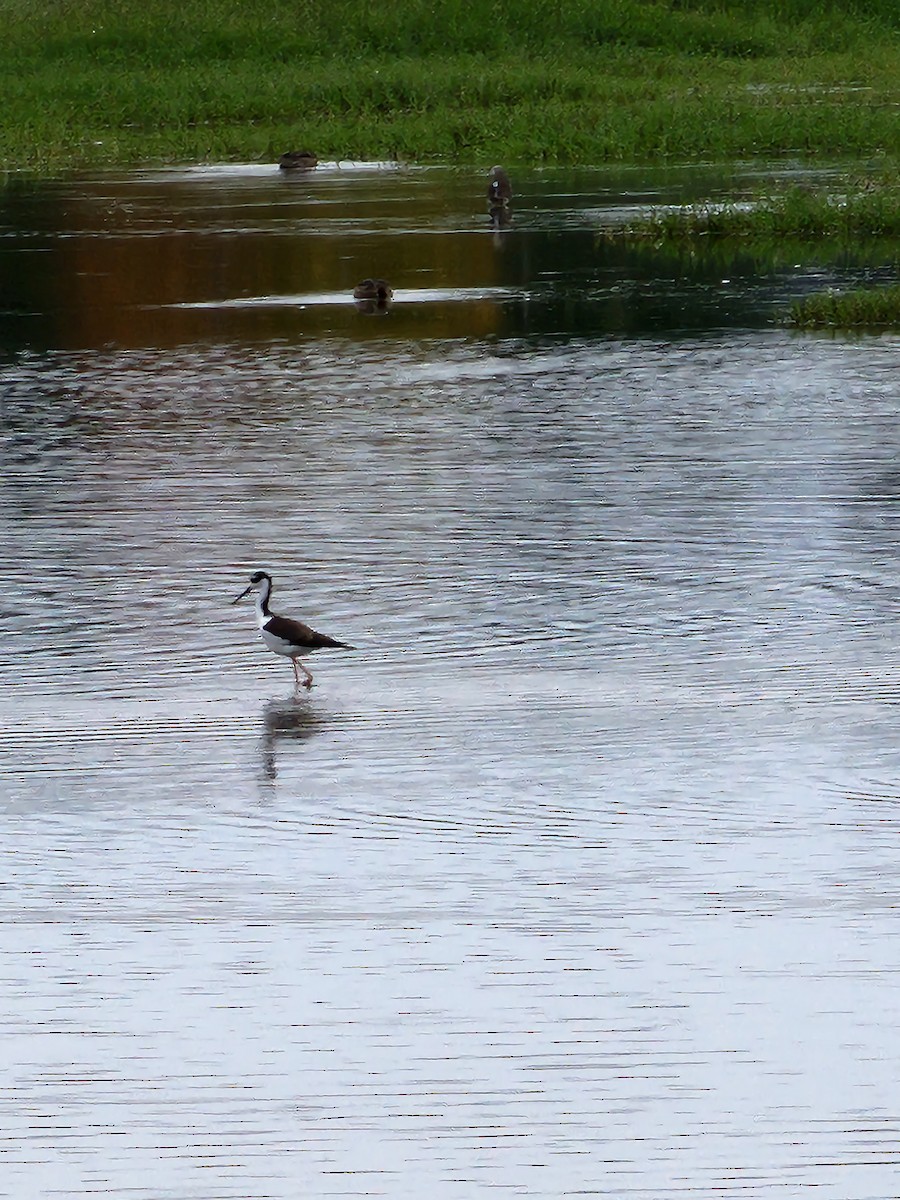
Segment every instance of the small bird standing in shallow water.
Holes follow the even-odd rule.
[[[272,578],[267,572],[257,571],[251,576],[249,586],[231,602],[235,604],[250,592],[256,591],[256,614],[261,635],[267,647],[273,652],[291,659],[294,672],[296,686],[312,687],[313,679],[312,673],[297,659],[315,650],[325,648],[339,648],[352,649],[353,647],[317,632],[305,623],[271,613],[269,609],[269,600],[272,590]],[[302,682],[298,674],[298,665],[304,676]]]
[[[509,177],[504,169],[496,164],[490,171],[487,191],[489,207],[509,208],[512,197],[512,189]]]
[[[511,221],[511,210],[512,188],[509,178],[505,170],[501,166],[497,165],[490,170],[487,193],[489,213],[492,228],[498,230],[507,227]]]

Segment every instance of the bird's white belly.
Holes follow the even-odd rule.
[[[259,631],[267,647],[274,653],[289,657],[296,657],[303,653],[309,652],[282,638],[275,635],[263,628]]]

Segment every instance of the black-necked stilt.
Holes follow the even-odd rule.
[[[257,571],[251,576],[249,586],[231,602],[235,604],[252,591],[256,591],[256,607],[257,619],[261,635],[267,647],[273,652],[291,659],[297,688],[302,684],[308,689],[312,687],[313,677],[303,663],[297,663],[300,657],[318,649],[327,648],[354,648],[344,643],[336,640],[314,630],[305,623],[273,614],[269,609],[269,600],[272,590],[272,580],[270,575],[263,571]],[[298,674],[298,666],[305,676],[302,682]]]
[[[279,160],[279,168],[283,170],[310,170],[316,167],[318,162],[317,156],[309,150],[294,150],[282,154]]]

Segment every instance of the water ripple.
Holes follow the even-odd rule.
[[[90,203],[60,184],[55,245],[89,225],[93,288],[102,289],[105,243],[156,245],[181,235],[161,206],[175,188],[222,273],[144,295],[137,345],[104,325],[105,348],[19,352],[2,363],[0,675],[4,1088],[0,1093],[0,1161],[9,1195],[182,1197],[473,1196],[791,1197],[812,1190],[827,1200],[882,1200],[895,1192],[900,1051],[897,991],[898,661],[896,340],[793,339],[778,331],[622,338],[526,328],[555,285],[503,276],[510,242],[477,230],[464,179],[439,217],[403,209],[421,179],[398,171],[327,168],[300,186],[267,167],[241,165],[86,182]],[[380,205],[390,232],[416,227],[410,255],[467,221],[457,276],[426,269],[398,284],[398,320],[347,325],[343,337],[291,326],[251,338],[260,298],[342,297],[340,279],[256,274],[266,222],[282,253],[311,210],[361,231],[378,227]],[[263,647],[251,609],[230,602],[259,566],[276,578],[273,605],[359,647],[310,658],[317,686],[296,697],[290,667]],[[563,182],[522,203],[512,237],[552,212],[555,231],[587,219]],[[516,337],[497,326],[497,287],[532,292]],[[568,280],[595,304],[608,280]],[[404,326],[403,307],[445,324]],[[61,345],[100,345],[89,328]],[[194,320],[229,323],[199,337]],[[176,305],[212,304],[201,318]]]

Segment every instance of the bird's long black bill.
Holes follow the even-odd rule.
[[[244,591],[232,600],[231,603],[233,605],[237,603],[253,590],[252,585],[247,587]]]

